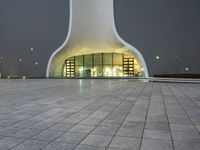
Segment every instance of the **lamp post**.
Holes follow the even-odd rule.
[[[1,62],[0,67],[0,78],[2,78],[2,68],[3,64]]]
[[[22,62],[22,58],[20,58],[18,59],[19,63],[19,72],[20,70],[19,76],[22,76],[23,74]]]
[[[2,72],[3,68],[3,64],[2,60],[3,62],[3,57],[1,55],[0,60],[1,60],[0,65],[0,78],[4,77],[3,76]]]

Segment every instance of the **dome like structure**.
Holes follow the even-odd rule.
[[[114,18],[113,0],[70,0],[70,21],[68,35],[65,41],[52,55],[49,60],[46,72],[46,77],[71,77],[137,77],[148,77],[148,72],[146,64],[144,59],[140,52],[135,48],[120,38],[116,30]]]

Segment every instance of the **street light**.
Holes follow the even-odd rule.
[[[38,65],[38,62],[36,60],[35,65]]]
[[[3,66],[3,62],[2,62],[4,58],[3,57],[2,55],[0,58],[1,62],[0,63],[0,78],[2,78],[3,74],[2,76],[2,72],[3,68],[2,70]]]
[[[160,56],[156,56],[156,59],[159,60],[160,58]]]
[[[185,70],[188,71],[189,71],[189,67],[186,67]]]

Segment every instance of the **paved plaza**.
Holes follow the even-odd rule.
[[[127,80],[96,80],[56,79],[52,80],[48,79],[34,79],[32,80],[0,80],[0,150],[61,150],[151,150],[200,150],[200,84],[167,83],[151,82],[142,82]]]

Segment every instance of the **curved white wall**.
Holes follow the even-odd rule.
[[[146,64],[144,59],[140,52],[135,48],[120,38],[116,30],[114,18],[113,0],[70,0],[70,20],[69,29],[67,37],[65,41],[52,55],[49,60],[46,72],[46,77],[62,77],[62,69],[64,61],[68,58],[73,56],[94,53],[106,53],[110,52],[117,53],[121,53],[131,55],[133,55],[144,69],[145,77],[148,77],[148,72]]]

